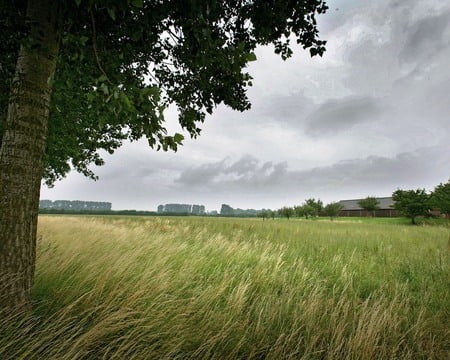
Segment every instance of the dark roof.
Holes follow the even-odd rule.
[[[342,200],[338,202],[342,205],[343,205],[343,210],[362,210],[362,208],[358,205],[358,201],[363,200],[361,199],[354,199],[350,200]],[[379,198],[375,198],[379,201],[379,209],[393,209],[392,205],[394,204],[392,197],[383,197]]]

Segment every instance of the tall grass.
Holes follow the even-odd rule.
[[[241,219],[88,217],[60,217],[42,216],[39,222],[38,258],[33,313],[0,320],[0,359],[336,359],[447,359],[449,349],[449,230],[442,227],[419,227],[373,223],[314,221],[268,221]]]

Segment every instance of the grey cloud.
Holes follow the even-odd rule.
[[[405,61],[412,62],[416,62],[418,58],[428,58],[450,44],[450,37],[445,37],[444,35],[446,30],[450,25],[450,10],[437,15],[427,17],[411,25],[406,28],[406,40],[400,54],[400,58]]]
[[[432,64],[443,62],[438,58],[447,51],[450,43],[449,29],[450,19],[450,6],[438,13],[430,1],[430,7],[426,10],[422,9],[423,2],[401,2],[392,1],[386,2],[374,3],[357,24],[363,24],[372,30],[355,43],[349,43],[345,52],[345,60],[349,66],[345,83],[349,89],[358,94],[369,94],[374,95],[391,91],[391,83],[397,79],[408,70],[414,72],[420,71]],[[444,76],[449,74],[447,69],[441,69]]]
[[[297,122],[303,119],[308,112],[315,106],[314,102],[309,98],[305,96],[302,92],[298,92],[284,95],[268,96],[257,99],[253,109],[262,116],[273,119],[278,123],[280,122],[288,123]]]
[[[423,122],[424,128],[433,128],[441,132],[446,129],[447,133],[450,129],[450,73],[447,75],[444,74],[440,75],[438,69],[434,75],[420,73],[415,76],[424,77],[430,77],[420,80],[416,80],[414,74],[409,74],[394,84],[399,94],[396,98],[399,103],[401,101],[407,105],[404,106],[409,113],[409,121],[415,120],[419,122]],[[408,86],[412,89],[406,94],[401,94],[401,89]]]
[[[332,165],[302,170],[289,170],[286,163],[279,163],[263,162],[253,157],[247,155],[231,163],[229,158],[210,166],[218,171],[214,177],[203,179],[202,166],[188,170],[189,179],[193,179],[193,173],[197,174],[195,184],[186,181],[186,172],[182,173],[177,182],[177,186],[191,186],[197,185],[203,189],[212,189],[215,195],[224,201],[231,198],[239,202],[239,194],[245,198],[259,199],[259,204],[264,205],[261,201],[265,198],[267,202],[288,201],[294,203],[311,196],[339,199],[351,196],[365,196],[377,192],[378,196],[389,195],[397,188],[412,188],[425,187],[430,189],[437,185],[436,180],[445,181],[450,177],[450,151],[443,156],[443,151],[448,151],[448,146],[444,145],[421,148],[416,151],[401,153],[392,158],[379,156],[371,156],[363,158],[340,161]]]
[[[450,158],[441,155],[443,151],[448,151],[448,147],[444,145],[422,148],[412,152],[401,153],[392,158],[372,156],[361,159],[342,161],[328,167],[322,167],[309,170],[291,173],[290,177],[297,185],[318,191],[340,193],[344,194],[355,190],[359,191],[361,196],[366,192],[383,189],[388,192],[393,191],[398,187],[408,188],[423,187],[431,187],[435,185],[431,179],[440,178],[444,180],[450,176]]]
[[[362,196],[375,190],[389,194],[398,187],[408,188],[434,186],[435,179],[439,177],[443,181],[450,176],[450,158],[442,155],[448,148],[445,144],[433,147],[425,147],[412,152],[401,153],[392,158],[376,156],[341,161],[329,166],[313,168],[299,171],[295,170],[289,170],[286,163],[263,162],[251,156],[247,155],[231,163],[228,158],[220,162],[210,164],[209,169],[215,169],[216,175],[204,178],[204,169],[206,165],[191,169],[182,173],[176,182],[179,186],[191,186],[200,185],[212,189],[218,194],[228,191],[237,189],[248,194],[256,194],[262,191],[269,191],[270,197],[275,198],[281,194],[292,193],[293,197],[302,192],[304,197],[316,194],[334,195],[344,197],[348,194],[357,191]]]
[[[194,186],[200,184],[206,184],[214,180],[217,175],[218,174],[222,173],[227,160],[226,158],[221,161],[213,163],[204,164],[196,167],[192,167],[186,170],[182,171],[179,177],[174,181],[182,184],[190,186]]]
[[[226,158],[221,161],[190,168],[182,172],[175,182],[184,186],[222,188],[256,186],[268,186],[276,184],[287,171],[287,162],[274,163],[268,162],[261,162],[253,156],[245,155],[235,162],[231,162],[229,158]]]
[[[317,136],[327,134],[332,134],[344,131],[360,123],[366,122],[372,119],[381,113],[381,107],[375,99],[368,97],[349,97],[342,99],[337,99],[329,100],[323,104],[307,118],[308,123],[306,131],[309,135]]]

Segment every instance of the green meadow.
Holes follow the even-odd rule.
[[[36,276],[33,313],[0,320],[0,359],[448,359],[450,348],[450,269],[450,227],[441,225],[429,226],[412,226],[397,220],[360,219],[318,220],[274,220],[188,217],[179,218],[92,216],[40,216],[39,222]]]

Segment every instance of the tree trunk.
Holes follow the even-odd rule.
[[[0,151],[0,313],[17,307],[22,308],[29,306],[34,277],[36,250],[36,236],[40,189],[46,143],[47,129],[51,95],[51,85],[55,70],[59,47],[61,23],[60,0],[29,0],[27,10],[27,20],[30,26],[28,39],[20,49],[16,66],[15,76],[12,82],[7,117],[4,128]]]

